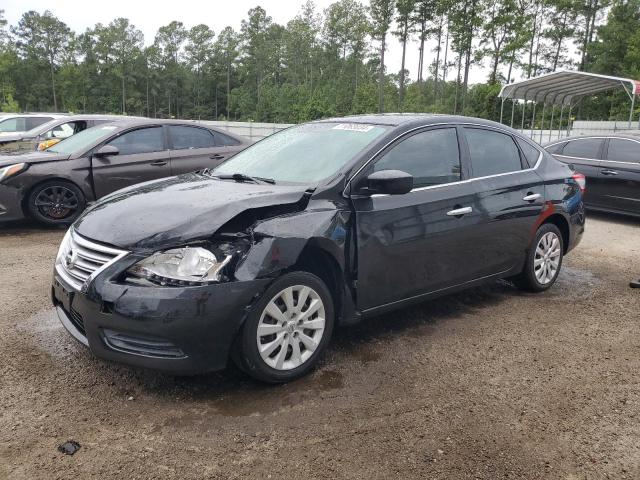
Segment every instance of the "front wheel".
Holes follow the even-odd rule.
[[[43,183],[35,187],[31,192],[27,200],[27,207],[30,215],[33,219],[46,226],[52,226],[69,225],[79,217],[86,205],[86,200],[82,192],[77,186],[72,183],[61,180],[52,180]]]
[[[519,276],[514,279],[514,283],[521,289],[534,292],[540,292],[549,289],[556,281],[562,265],[564,249],[562,235],[558,227],[552,224],[543,224],[538,230],[533,243],[533,247],[529,251],[523,272]]]
[[[308,272],[294,272],[283,275],[273,283],[253,307],[242,329],[238,343],[239,351],[235,352],[234,359],[241,369],[256,379],[269,383],[281,383],[293,380],[309,372],[316,364],[329,343],[334,323],[334,311],[333,300],[329,290],[320,278]]]

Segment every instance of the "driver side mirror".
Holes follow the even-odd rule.
[[[117,147],[110,145],[104,145],[93,154],[97,157],[104,157],[117,155],[119,154],[119,150]]]
[[[363,189],[369,194],[380,194],[399,195],[409,193],[413,188],[413,176],[408,173],[398,170],[382,170],[370,174],[366,179],[366,187]]]

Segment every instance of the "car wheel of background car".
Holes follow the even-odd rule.
[[[240,351],[234,352],[234,359],[241,369],[256,379],[270,383],[280,383],[289,381],[304,375],[312,369],[325,349],[330,339],[334,323],[334,310],[332,297],[327,287],[319,277],[307,272],[293,272],[284,275],[271,285],[253,307],[244,325],[237,343]]]
[[[534,292],[540,292],[549,289],[555,282],[560,271],[562,263],[564,249],[562,235],[557,226],[553,224],[543,224],[537,231],[533,246],[528,253],[526,263],[523,271],[518,277],[514,278],[514,283],[521,289]]]
[[[40,223],[48,226],[67,225],[73,222],[82,212],[86,205],[86,200],[82,192],[77,186],[72,183],[59,180],[51,180],[43,183],[35,187],[31,192],[27,201],[27,206],[31,217]]]

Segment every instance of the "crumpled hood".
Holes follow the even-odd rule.
[[[36,151],[27,153],[15,155],[0,155],[0,169],[2,167],[19,163],[27,163],[31,164],[54,161],[65,160],[69,158],[69,155],[63,154],[57,154],[44,151],[34,152]]]
[[[230,180],[220,180],[193,173],[144,183],[121,190],[105,197],[87,210],[74,224],[75,231],[87,238],[129,250],[153,250],[176,246],[186,242],[211,236],[223,225],[243,211],[255,208],[292,204],[302,199],[306,186],[283,186],[263,184],[241,183]]]

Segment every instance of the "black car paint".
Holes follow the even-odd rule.
[[[252,304],[280,273],[308,266],[321,270],[333,293],[339,324],[351,324],[367,316],[520,272],[536,228],[546,220],[556,221],[566,232],[565,252],[577,245],[584,228],[584,213],[579,186],[571,178],[572,170],[545,153],[536,169],[525,169],[523,183],[511,174],[481,179],[463,178],[461,182],[396,196],[363,196],[356,190],[366,172],[365,164],[392,142],[415,129],[444,124],[472,123],[518,135],[492,122],[456,117],[423,117],[373,116],[342,119],[338,121],[391,124],[394,128],[332,178],[317,185],[288,186],[236,183],[195,174],[144,184],[109,196],[86,212],[73,227],[79,235],[133,252],[98,275],[83,293],[72,294],[72,307],[84,317],[89,347],[98,356],[135,365],[185,373],[224,368],[234,340]],[[227,282],[197,287],[135,286],[122,279],[127,268],[155,251],[202,242],[241,242],[245,247]],[[104,329],[169,340],[186,353],[184,358],[166,359],[121,352],[107,346]],[[54,272],[53,299],[58,306],[63,305],[69,286]],[[478,213],[458,218],[445,216],[447,210],[470,202]],[[523,203],[522,195],[535,190],[543,196],[539,202]],[[463,152],[463,171],[469,174],[467,154]],[[169,201],[178,203],[174,209],[168,205]]]
[[[587,190],[584,196],[585,206],[590,209],[636,216],[640,216],[640,138],[634,136],[616,135],[594,137],[590,136],[571,137],[545,145],[544,149],[549,149],[555,158],[565,163],[571,164],[587,178]],[[608,150],[611,139],[620,139],[637,143],[638,156],[636,162],[623,162],[611,160],[607,157]],[[595,155],[590,158],[575,157],[563,155],[562,149],[568,142],[596,138],[600,140],[600,146]]]
[[[100,147],[117,137],[136,129],[158,126],[181,125],[198,126],[191,122],[158,121],[134,119],[127,119],[110,122],[114,129],[111,133],[96,141],[87,151],[79,152],[69,155],[61,155],[47,151],[33,152],[17,155],[8,155],[0,156],[0,168],[19,163],[26,163],[30,166],[25,172],[10,178],[0,184],[0,222],[23,219],[26,215],[25,200],[36,186],[48,180],[63,180],[74,184],[80,189],[88,202],[92,202],[118,189],[146,181],[170,176],[175,173],[182,173],[201,168],[210,168],[215,166],[247,146],[250,142],[235,136],[231,136],[239,145],[232,147],[224,146],[205,149],[188,150],[193,156],[199,156],[198,160],[193,161],[188,157],[177,158],[171,167],[171,146],[165,132],[165,147],[164,151],[145,154],[127,155],[99,158],[94,154]],[[203,158],[197,150],[207,150],[207,158]],[[223,151],[222,159],[213,157]]]

